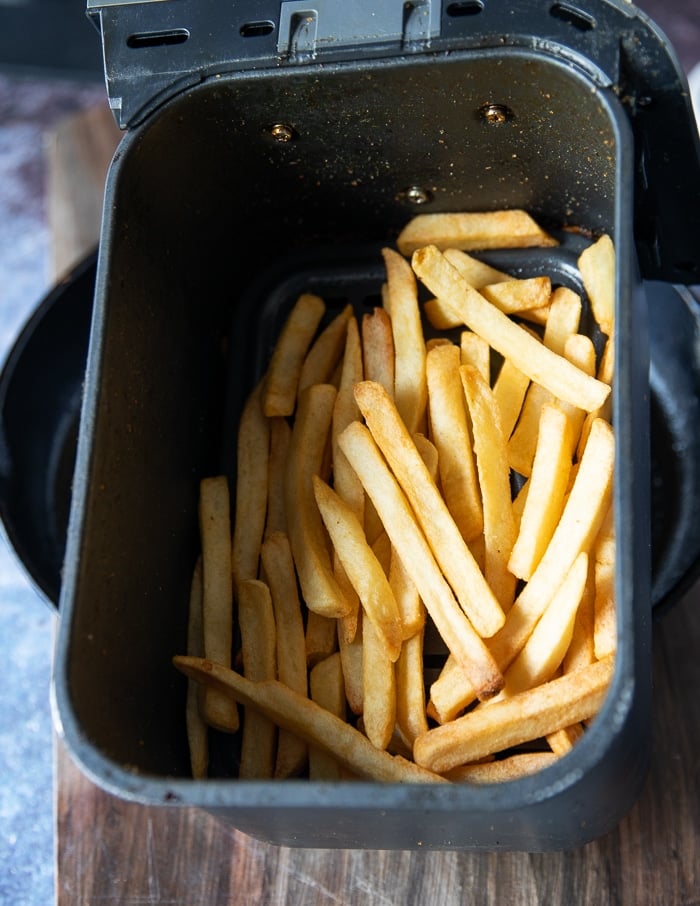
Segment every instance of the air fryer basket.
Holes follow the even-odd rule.
[[[549,41],[461,31],[466,15],[448,20],[449,8],[481,7],[503,13],[506,4],[412,4],[442,11],[425,21],[447,41],[370,45],[367,53],[314,47],[295,59],[257,60],[224,72],[192,74],[135,111],[109,177],[64,575],[54,689],[58,719],[69,747],[87,772],[106,788],[138,801],[201,806],[264,840],[292,845],[386,848],[557,849],[578,845],[610,829],[635,799],[647,767],[649,722],[650,523],[648,345],[639,258],[655,273],[687,270],[692,259],[639,255],[634,229],[636,141],[624,105],[593,63]],[[223,470],[233,477],[235,428],[242,401],[262,369],[280,325],[298,289],[315,288],[337,305],[349,298],[359,311],[376,296],[382,279],[379,251],[415,212],[417,199],[434,211],[525,207],[563,241],[557,252],[506,256],[516,272],[547,270],[564,283],[573,281],[576,254],[586,236],[608,231],[615,239],[618,260],[615,413],[618,465],[616,482],[618,650],[615,675],[605,706],[573,752],[539,775],[499,786],[434,788],[356,783],[245,783],[235,780],[235,751],[226,740],[217,749],[214,780],[191,781],[184,728],[184,680],[172,669],[171,656],[184,651],[189,578],[197,549],[197,488],[199,477]],[[104,17],[151,11],[121,4],[101,10]],[[656,252],[668,234],[662,224],[653,236]],[[125,94],[115,106],[124,114],[134,98]],[[580,29],[558,16],[553,27]],[[106,49],[115,35],[103,30]]]

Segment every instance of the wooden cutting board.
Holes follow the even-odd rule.
[[[228,906],[232,904],[429,904],[528,904],[689,904],[700,904],[700,656],[700,589],[695,589],[655,627],[653,648],[655,745],[650,776],[638,803],[617,829],[604,838],[573,852],[549,854],[404,852],[299,850],[274,847],[254,840],[197,810],[174,807],[147,807],[123,801],[99,789],[74,766],[60,739],[56,739],[55,787],[57,895],[58,906],[93,906],[100,903]],[[49,209],[54,238],[54,270],[60,275],[97,242],[105,170],[118,136],[109,110],[100,108],[63,122],[49,142]]]

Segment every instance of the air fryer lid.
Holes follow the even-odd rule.
[[[114,115],[122,128],[135,127],[168,98],[205,79],[233,72],[251,75],[262,69],[283,71],[321,62],[326,68],[361,57],[366,67],[369,61],[473,49],[517,47],[551,55],[586,74],[597,87],[610,89],[620,97],[632,126],[636,157],[635,236],[642,277],[685,284],[699,283],[700,213],[700,147],[685,77],[670,44],[646,15],[626,0],[582,0],[576,3],[533,0],[418,0],[409,4],[401,0],[349,0],[341,5],[333,0],[318,0],[310,5],[300,0],[240,0],[232,5],[210,0],[87,0],[88,12],[102,36],[107,87]],[[498,103],[497,97],[484,99],[484,103]]]

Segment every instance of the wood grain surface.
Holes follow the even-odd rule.
[[[301,850],[274,847],[249,838],[200,811],[175,807],[147,807],[122,801],[96,787],[74,767],[59,738],[56,742],[57,903],[61,906],[96,904],[264,904],[492,904],[652,904],[700,906],[700,599],[700,589],[696,588],[655,626],[653,648],[654,694],[654,749],[650,776],[637,804],[613,833],[576,851],[552,854],[500,853],[496,854]],[[51,214],[56,236],[55,267],[59,274],[96,241],[103,174],[116,137],[109,111],[99,110],[61,125],[49,147]]]

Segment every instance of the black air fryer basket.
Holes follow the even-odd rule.
[[[622,0],[583,0],[579,3],[489,0],[390,2],[219,2],[215,0],[88,0],[89,11],[102,34],[109,101],[125,134],[109,173],[61,599],[54,688],[59,725],[77,761],[99,784],[133,801],[202,807],[256,837],[289,845],[332,847],[543,850],[575,847],[611,829],[635,800],[645,775],[649,753],[651,604],[666,602],[689,582],[700,545],[692,521],[695,488],[696,318],[690,289],[700,263],[700,155],[684,78],[665,39],[635,7]],[[199,478],[222,470],[234,477],[236,426],[243,400],[262,373],[280,327],[300,289],[324,295],[332,312],[349,300],[360,311],[376,302],[383,278],[380,250],[418,212],[486,210],[523,207],[562,241],[556,249],[486,256],[519,274],[549,272],[557,282],[579,289],[575,259],[590,237],[609,232],[618,251],[615,391],[618,652],[614,680],[603,708],[573,752],[536,776],[486,787],[238,781],[227,746],[216,753],[215,779],[190,780],[184,721],[185,680],[172,668],[172,655],[184,652],[190,574],[198,550],[197,499]]]

